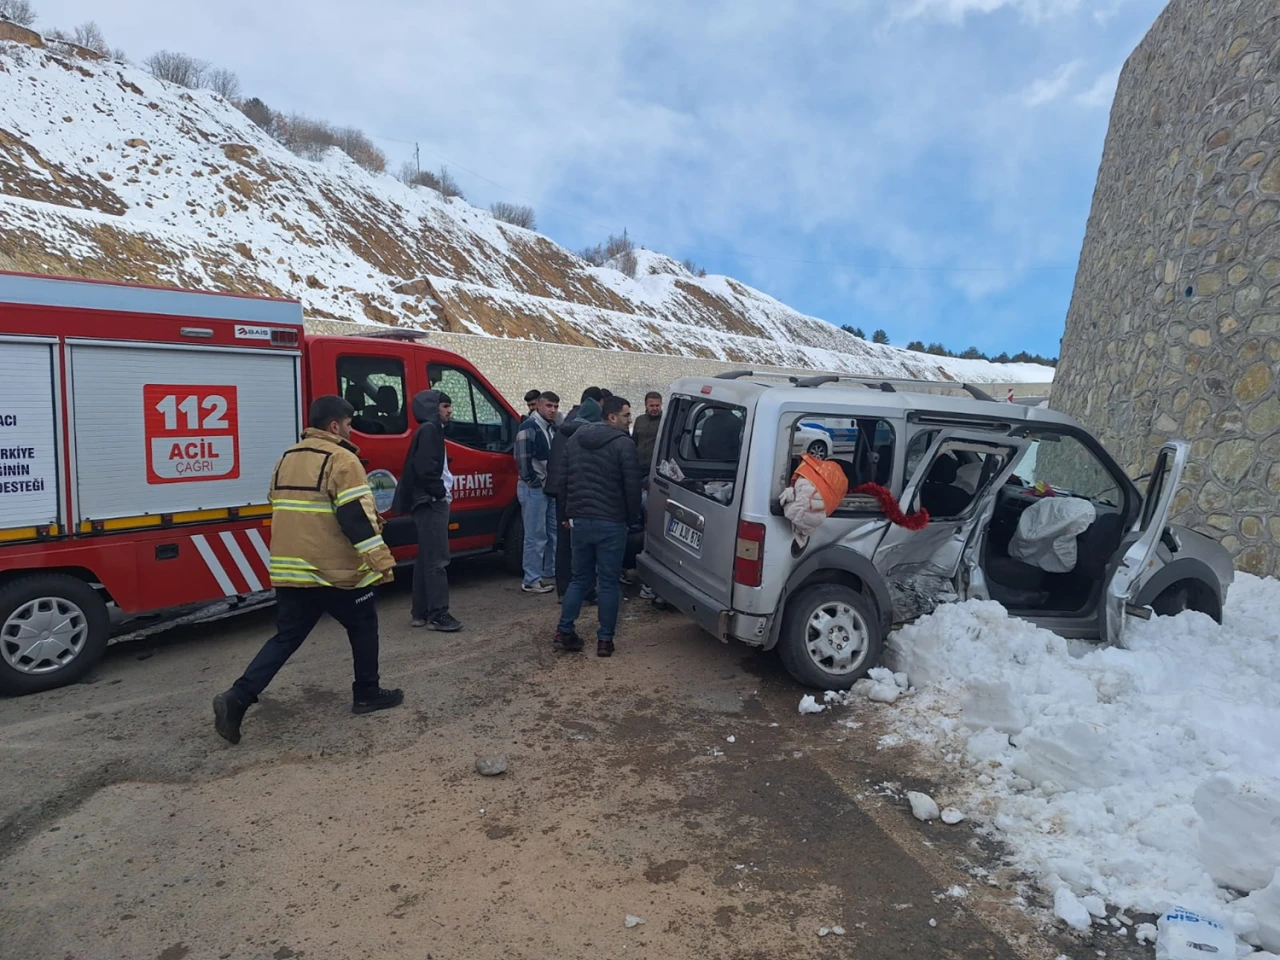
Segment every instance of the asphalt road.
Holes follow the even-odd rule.
[[[680,618],[633,599],[624,604],[615,658],[552,653],[555,598],[525,596],[492,558],[454,564],[454,609],[467,628],[454,636],[410,630],[406,587],[395,585],[381,595],[384,683],[406,689],[403,708],[360,718],[349,713],[349,649],[335,624],[324,622],[246,719],[242,744],[231,748],[212,733],[209,699],[233,680],[271,630],[271,609],[115,646],[86,684],[0,703],[0,957],[31,960],[260,958],[322,960],[476,960],[524,958],[1019,958],[1092,957],[1103,944],[1055,940],[1012,904],[1014,878],[997,869],[998,887],[973,877],[970,866],[999,866],[969,825],[920,824],[911,818],[900,791],[922,787],[900,751],[879,751],[873,711],[853,730],[831,715],[799,716],[798,690],[770,656],[719,643]],[[506,776],[482,779],[472,769],[477,756],[499,753],[510,758]],[[968,888],[964,898],[944,894],[954,884]]]

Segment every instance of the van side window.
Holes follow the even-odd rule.
[[[925,455],[938,435],[939,430],[924,430],[913,436],[907,448],[905,460],[904,481],[909,483],[920,466]]]
[[[431,362],[427,367],[428,381],[432,389],[438,389],[449,395],[452,402],[452,419],[445,429],[447,439],[462,445],[490,452],[504,452],[510,450],[514,441],[515,421],[484,385],[469,372],[459,368]]]
[[[365,435],[403,435],[408,429],[406,406],[405,370],[402,361],[393,357],[348,355],[339,357],[336,364],[339,389],[342,396],[351,404],[355,411],[352,421],[352,430]]]
[[[737,471],[742,452],[746,411],[743,407],[685,397],[674,397],[666,415],[668,423],[660,441],[658,460],[658,473],[690,491],[721,503],[730,503],[734,499]]]
[[[853,418],[832,416],[825,414],[801,414],[792,425],[790,469],[785,479],[786,483],[805,454],[837,462],[849,482],[849,491],[868,482],[888,487],[892,486],[896,433],[890,422],[874,417]],[[845,515],[880,511],[875,499],[849,493],[836,514]]]

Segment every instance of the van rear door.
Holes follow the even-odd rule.
[[[704,397],[672,395],[655,451],[655,467],[647,490],[645,554],[724,609],[730,608],[738,533],[738,521],[746,463],[744,444],[748,415],[747,407]]]

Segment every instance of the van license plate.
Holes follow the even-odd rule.
[[[669,517],[667,532],[669,537],[686,545],[697,551],[701,551],[702,533],[686,524]]]

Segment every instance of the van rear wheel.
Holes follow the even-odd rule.
[[[37,574],[12,581],[0,589],[0,694],[23,694],[44,691],[78,681],[101,659],[109,636],[110,619],[105,603],[93,588],[80,579],[63,574]]]
[[[792,677],[804,685],[825,690],[847,690],[879,662],[883,639],[874,606],[868,598],[852,587],[838,583],[821,583],[803,589],[787,603],[778,648],[783,664]]]

